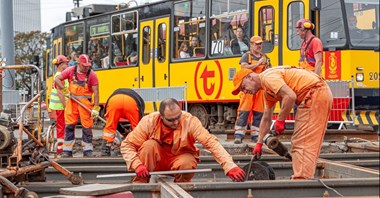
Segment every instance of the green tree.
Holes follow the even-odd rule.
[[[46,51],[47,42],[50,37],[49,33],[37,31],[33,31],[29,32],[17,32],[14,39],[15,47],[15,65],[24,65],[33,63],[35,56],[38,56],[39,61],[40,65],[39,66],[42,72],[42,62],[44,55],[42,54]],[[33,96],[32,95],[31,91],[32,85],[36,83],[31,81],[34,80],[31,78],[34,71],[34,69],[30,69],[26,70],[21,70],[16,73],[16,89],[23,89],[27,91],[29,96]],[[43,75],[43,72],[40,74]]]

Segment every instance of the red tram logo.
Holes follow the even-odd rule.
[[[195,89],[198,99],[218,99],[220,96],[222,89],[222,84],[223,80],[222,71],[220,64],[218,60],[213,61],[215,62],[198,62],[195,73],[194,80],[194,85]],[[215,64],[210,64],[210,63],[214,63]]]

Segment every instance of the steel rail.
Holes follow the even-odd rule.
[[[195,173],[212,172],[212,169],[190,169],[188,170],[180,170],[162,171],[154,171],[148,173],[151,175],[164,175],[181,174]],[[133,177],[138,175],[135,173],[123,173],[121,174],[113,174],[101,175],[97,175],[96,178],[107,178],[124,177]]]
[[[332,197],[338,196],[332,191],[323,186],[319,180],[284,180],[233,182],[229,181],[218,181],[216,182],[193,180],[193,182],[185,183],[171,183],[171,187],[175,186],[182,189],[194,197],[206,197],[210,198],[231,197],[247,197],[248,189],[251,189],[253,197],[274,197],[278,198],[301,197],[321,197],[327,192]],[[323,183],[336,189],[342,194],[347,197],[378,197],[379,193],[379,178],[349,178],[339,179],[322,179]],[[129,184],[127,180],[119,181],[119,184],[124,184],[124,187],[120,188],[120,192],[131,191],[134,197],[151,197],[154,195],[160,197],[161,193],[161,183],[137,184]],[[42,197],[56,195],[63,191],[67,191],[67,188],[76,187],[66,182],[47,182],[45,183],[32,183],[22,186],[37,193]]]

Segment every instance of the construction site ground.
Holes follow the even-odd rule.
[[[378,133],[374,131],[370,132],[346,131],[342,130],[340,134],[335,131],[328,131],[325,136],[331,140],[323,142],[320,158],[314,180],[295,181],[289,180],[292,173],[291,161],[277,155],[271,150],[264,147],[264,153],[261,160],[268,163],[275,173],[275,180],[254,180],[242,182],[233,182],[227,177],[219,164],[214,160],[209,151],[203,149],[202,145],[196,144],[201,152],[201,160],[197,169],[212,169],[211,172],[196,173],[191,183],[173,183],[173,177],[161,175],[152,177],[149,184],[131,184],[131,177],[96,178],[98,175],[127,173],[125,162],[120,156],[110,157],[100,157],[100,150],[102,131],[100,127],[93,128],[94,158],[83,158],[81,150],[81,129],[79,125],[76,130],[76,141],[73,158],[60,158],[53,154],[49,156],[57,160],[59,164],[78,175],[82,176],[85,184],[79,187],[71,184],[65,177],[52,167],[46,169],[46,182],[30,182],[19,185],[39,194],[40,197],[46,196],[57,197],[85,197],[115,194],[121,197],[127,197],[124,193],[130,191],[134,197],[234,197],[329,197],[351,196],[358,197],[379,197],[379,150]],[[216,134],[224,147],[232,156],[236,164],[243,168],[249,164],[252,150],[255,144],[247,138],[240,144],[234,144],[230,134]],[[291,145],[289,139],[292,131],[287,131],[282,141],[284,145],[290,149]],[[50,123],[46,121],[45,126]]]

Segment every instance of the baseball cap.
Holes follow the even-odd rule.
[[[246,68],[242,69],[236,73],[233,79],[234,89],[233,88],[232,94],[235,95],[239,94],[242,82],[242,81],[244,78],[245,77],[249,74],[253,72],[251,69],[244,69]]]
[[[91,61],[88,55],[84,54],[83,54],[81,55],[80,55],[78,59],[78,63],[84,64],[82,65],[84,66],[91,66]]]
[[[250,40],[251,43],[262,43],[263,41],[261,37],[259,36],[252,36]]]

